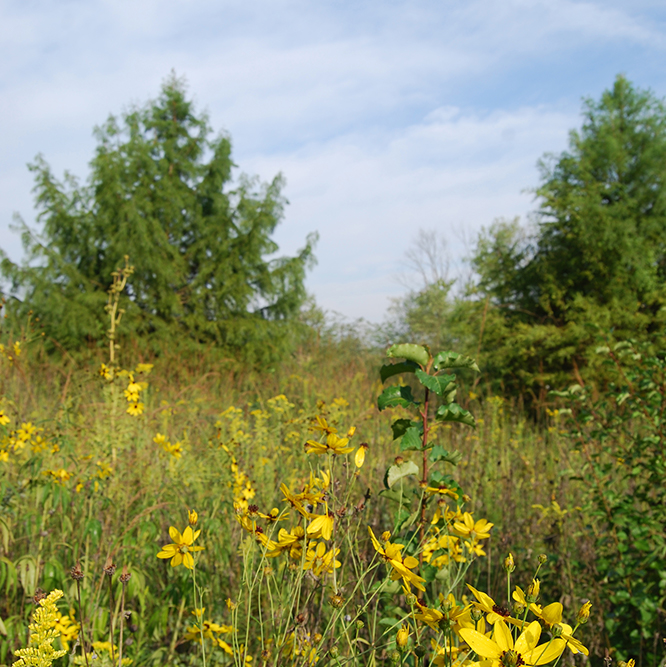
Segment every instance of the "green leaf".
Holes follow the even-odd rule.
[[[395,485],[395,483],[406,477],[419,474],[419,468],[413,461],[405,461],[401,463],[393,465],[388,469],[385,480],[388,487],[391,488]]]
[[[394,421],[391,426],[392,431],[394,440],[400,437],[402,437],[409,428],[418,426],[421,422],[416,422],[409,419],[400,418]]]
[[[378,408],[381,411],[387,408],[399,406],[408,407],[411,405],[418,405],[413,396],[411,388],[408,386],[402,386],[392,385],[394,386],[387,387],[378,398]]]
[[[451,392],[455,393],[456,389],[456,383],[455,385],[456,375],[448,375],[436,376],[430,375],[421,370],[418,370],[414,372],[421,384],[441,397],[444,397]]]
[[[391,501],[406,506],[411,504],[412,498],[412,493],[410,489],[392,489],[386,488],[380,491],[378,495]],[[387,469],[384,481],[385,485],[387,485],[388,471]]]
[[[419,368],[418,364],[411,361],[406,361],[393,364],[387,364],[382,366],[380,370],[380,375],[382,383],[383,383],[389,378],[396,375],[404,373],[412,373]]]
[[[440,461],[448,462],[455,466],[459,464],[462,459],[462,453],[458,452],[459,451],[450,452],[440,445],[433,446],[433,448],[429,456],[430,461],[433,463]]]
[[[475,360],[451,351],[445,351],[437,354],[434,358],[433,363],[433,367],[437,370],[457,368],[469,368],[475,371],[479,372],[478,366]]]
[[[466,424],[475,427],[475,419],[471,413],[455,403],[451,403],[446,405],[441,405],[438,409],[435,416],[438,421],[451,422],[457,422]]]
[[[400,451],[417,450],[421,450],[422,446],[422,426],[420,425],[417,427],[410,427],[405,432],[400,443]]]
[[[424,346],[413,344],[397,344],[390,347],[386,352],[386,356],[392,358],[402,358],[416,363],[422,366],[426,366],[430,359],[430,353]]]

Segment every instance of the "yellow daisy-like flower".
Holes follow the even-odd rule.
[[[132,416],[138,416],[142,414],[144,409],[144,404],[140,402],[132,402],[127,408],[126,412]]]
[[[402,556],[401,551],[405,545],[392,543],[386,540],[383,548],[375,536],[371,528],[368,526],[369,532],[374,548],[386,562],[392,566],[393,570],[391,574],[391,580],[397,580],[402,578],[408,588],[411,583],[420,591],[426,591],[423,582],[426,580],[410,571],[418,566],[418,560],[411,556]]]
[[[471,628],[463,628],[458,632],[462,638],[479,657],[492,661],[492,667],[509,667],[509,665],[524,665],[528,666],[543,665],[551,662],[561,655],[565,647],[565,642],[559,638],[553,639],[549,642],[538,645],[541,634],[541,627],[538,621],[534,621],[526,627],[514,643],[512,635],[506,624],[500,619],[495,624],[492,639]]]
[[[334,433],[329,433],[326,437],[326,441],[323,443],[313,440],[308,440],[306,443],[306,453],[326,454],[331,453],[337,455],[350,453],[353,449],[353,446],[348,446],[349,438],[342,438]]]
[[[169,529],[169,533],[173,543],[165,545],[157,555],[158,558],[165,559],[171,559],[171,566],[176,567],[182,563],[187,569],[194,569],[194,563],[192,552],[203,550],[203,546],[193,546],[194,542],[200,534],[201,530],[193,531],[189,524],[182,534],[172,525]]]
[[[308,537],[314,539],[322,538],[328,541],[331,539],[334,525],[334,517],[327,513],[325,514],[316,516],[310,524],[308,525],[307,530]]]
[[[511,617],[508,610],[495,603],[493,599],[485,593],[476,589],[467,583],[467,586],[471,591],[477,600],[473,605],[477,609],[487,614],[486,620],[492,625],[500,621],[505,621],[518,626],[524,625],[521,620]]]
[[[469,538],[473,540],[488,539],[490,536],[490,530],[494,525],[485,519],[481,519],[475,522],[471,514],[467,512],[465,512],[462,517],[462,521],[456,521],[454,524],[454,530],[463,537]]]
[[[10,419],[6,415],[4,411],[0,409],[0,425],[6,425],[10,423]]]

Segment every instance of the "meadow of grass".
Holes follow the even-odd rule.
[[[571,625],[588,597],[599,611],[604,606],[580,564],[594,558],[578,503],[579,489],[569,478],[582,464],[569,446],[559,413],[553,410],[541,426],[501,397],[486,395],[469,372],[462,371],[458,402],[476,415],[477,429],[456,423],[433,423],[429,442],[461,455],[457,466],[445,463],[446,481],[430,493],[413,477],[410,491],[404,479],[386,489],[385,471],[412,459],[419,465],[421,452],[401,452],[392,437],[391,422],[407,413],[401,408],[379,412],[376,399],[382,388],[377,372],[384,354],[361,349],[353,340],[314,342],[271,372],[250,371],[206,353],[184,356],[167,352],[147,358],[129,340],[121,349],[114,368],[102,350],[74,359],[65,354],[56,362],[35,343],[5,341],[0,384],[1,481],[0,498],[0,662],[11,665],[14,651],[29,644],[28,619],[47,592],[65,591],[58,604],[55,645],[68,653],[59,662],[148,665],[231,664],[241,665],[372,664],[449,665],[471,662],[462,639],[467,627],[484,633],[497,618],[484,595],[489,595],[507,620],[519,614],[512,637],[534,626],[529,597],[518,602],[511,585],[531,596],[536,570],[542,583],[543,605],[562,602]],[[604,654],[602,623],[595,616],[575,634],[599,657]],[[539,620],[544,629],[539,648],[558,648],[558,633],[572,631],[557,614]],[[406,516],[403,494],[418,508],[427,506],[427,520]],[[550,659],[570,664],[585,657],[570,646]],[[528,654],[502,658],[504,667],[517,667]],[[306,455],[305,442],[334,443]],[[483,592],[473,596],[465,581]]]

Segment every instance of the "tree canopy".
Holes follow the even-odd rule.
[[[479,356],[488,376],[500,381],[505,389],[532,392],[535,399],[544,399],[549,389],[582,377],[594,364],[594,353],[600,331],[617,339],[636,338],[655,342],[663,337],[666,307],[666,107],[652,92],[638,89],[621,75],[599,100],[584,100],[582,128],[570,132],[568,151],[544,157],[539,164],[541,183],[535,191],[538,206],[530,227],[516,221],[498,220],[480,234],[470,260],[475,273],[473,284],[451,304],[445,316],[429,324],[419,304],[433,299],[433,290],[443,293],[449,290],[431,284],[403,305],[412,331],[424,328],[424,337],[432,341],[446,335],[458,348]]]
[[[283,179],[279,174],[267,185],[245,176],[232,180],[231,140],[224,134],[213,136],[206,114],[196,114],[182,82],[172,75],[165,83],[158,98],[117,118],[112,116],[95,131],[97,146],[87,181],[82,184],[68,172],[60,182],[40,155],[30,167],[35,175],[35,196],[41,230],[37,234],[21,222],[26,260],[19,266],[2,255],[2,275],[11,281],[14,309],[20,312],[32,310],[43,322],[50,336],[68,348],[104,338],[106,326],[104,307],[112,273],[128,254],[135,270],[129,282],[124,326],[137,335],[158,334],[157,338],[184,339],[214,344],[260,358],[274,356],[287,338],[306,296],[303,277],[314,261],[312,251],[316,236],[310,236],[296,256],[275,258],[278,247],[271,237],[284,212]]]

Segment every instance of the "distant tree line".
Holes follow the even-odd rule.
[[[197,115],[181,81],[171,76],[156,100],[108,121],[96,130],[97,146],[89,178],[82,184],[69,173],[59,182],[40,155],[32,165],[40,232],[32,231],[19,218],[26,260],[17,265],[0,252],[0,271],[8,288],[9,310],[21,318],[30,310],[40,317],[48,337],[69,350],[104,341],[106,326],[104,307],[111,274],[128,254],[135,268],[125,300],[124,332],[151,345],[188,343],[214,346],[232,355],[261,363],[281,358],[301,340],[310,323],[322,317],[307,299],[303,278],[313,263],[314,235],[305,239],[303,249],[293,257],[276,257],[277,246],[271,237],[284,212],[283,181],[279,175],[268,185],[246,177],[232,180],[231,140],[225,135],[213,136],[205,113]],[[601,338],[641,340],[663,350],[666,319],[666,110],[662,101],[619,76],[599,100],[584,100],[582,128],[571,132],[568,151],[542,159],[534,223],[526,228],[517,221],[497,220],[480,234],[469,260],[474,277],[454,295],[436,235],[422,234],[406,259],[422,271],[423,285],[395,304],[392,335],[453,348],[478,356],[486,377],[501,390],[542,402],[550,389],[594,376],[599,370],[594,351]]]
[[[505,391],[525,395],[538,402],[545,400],[549,389],[593,377],[600,371],[595,351],[602,337],[612,340],[634,339],[652,343],[655,349],[664,349],[664,327],[666,323],[666,108],[652,92],[637,89],[624,76],[618,76],[611,89],[604,92],[599,100],[584,100],[582,129],[570,132],[569,149],[559,155],[548,155],[539,163],[541,183],[535,192],[538,203],[533,226],[524,228],[518,221],[498,220],[480,234],[470,260],[474,277],[456,297],[451,296],[451,282],[438,277],[399,302],[398,312],[408,336],[478,354],[486,375]]]

